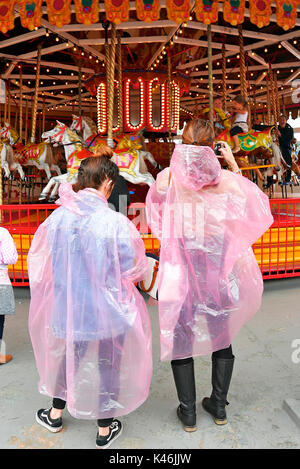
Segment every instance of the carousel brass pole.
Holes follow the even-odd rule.
[[[171,159],[172,153],[172,146],[173,148],[172,141],[172,118],[173,114],[172,97],[172,79],[171,72],[172,68],[170,51],[169,49],[168,58],[168,106],[169,110],[168,121],[168,134],[169,152],[169,156]]]
[[[247,82],[246,75],[245,54],[242,25],[240,23],[238,26],[239,39],[240,57],[240,73],[241,89],[241,93],[244,98],[248,101]],[[249,128],[251,125],[251,106],[249,101],[248,106],[248,120]]]
[[[19,113],[19,136],[20,142],[22,142],[23,134],[22,136],[23,130],[23,79],[22,64],[20,67],[20,93],[19,108],[20,106]]]
[[[44,97],[43,103],[42,118],[42,133],[46,132],[45,131],[45,114],[46,110],[45,105],[45,99]]]
[[[8,97],[8,106],[7,110],[8,116],[7,115],[9,125],[11,125],[11,99],[10,86],[10,82],[9,80],[7,85]]]
[[[109,62],[110,60],[110,65],[108,77],[109,80],[108,85],[108,124],[107,139],[107,143],[109,147],[113,147],[113,121],[114,99],[114,83],[115,63],[116,41],[116,28],[114,23],[111,23],[111,40],[110,55]]]
[[[266,80],[267,98],[267,124],[270,125],[271,125],[271,105],[270,88],[270,81],[268,76],[266,74]]]
[[[35,143],[36,123],[37,114],[38,100],[39,84],[40,72],[41,52],[42,46],[40,43],[38,46],[37,65],[36,78],[35,85],[35,89],[33,105],[32,118],[32,128],[31,139],[31,143]]]
[[[253,113],[253,118],[255,124],[257,116],[256,101],[256,88],[254,85],[253,100],[253,107],[254,105]]]
[[[15,129],[18,129],[18,109],[16,103],[15,106],[15,126],[14,124]]]
[[[269,71],[271,90],[271,95],[273,112],[274,120],[275,132],[276,140],[277,146],[279,142],[278,124],[277,121],[276,104],[276,100],[274,86],[273,72],[272,71],[271,66],[269,66]]]
[[[26,101],[25,114],[25,144],[27,144],[28,138],[28,97],[26,97]]]
[[[282,97],[282,110],[284,116],[286,113],[285,102],[283,94]]]
[[[274,72],[274,83],[275,91],[276,105],[276,109],[277,121],[279,121],[280,113],[280,105],[279,96],[278,87],[277,74],[278,73]]]
[[[123,132],[123,93],[122,72],[122,54],[121,39],[121,35],[118,31],[117,40],[118,38],[117,47],[118,69],[118,109],[119,129],[119,133],[122,134]]]
[[[8,97],[7,86],[7,82],[5,82],[5,95],[4,112],[4,123],[7,122],[7,109]]]
[[[212,38],[211,31],[211,27],[210,23],[207,27],[207,31],[208,51],[208,74],[209,96],[209,122],[212,129],[214,127],[213,122],[213,80],[212,59]]]
[[[242,27],[241,25],[238,25],[239,38],[240,56],[240,73],[241,89],[241,93],[246,99],[247,97],[247,87],[246,76],[245,57],[244,44],[243,40]]]
[[[79,59],[78,68],[78,102],[79,112],[78,110],[79,116],[82,116],[82,95],[81,91],[82,85],[82,63],[81,59]]]
[[[223,42],[222,49],[222,92],[223,110],[226,111],[226,95],[227,91],[226,80],[226,48],[224,43]]]
[[[110,57],[110,48],[108,38],[108,34],[109,22],[105,22],[104,21],[103,26],[105,30],[105,59],[106,79],[106,92],[107,108],[108,110],[109,96],[110,89],[109,87],[110,67],[111,66]],[[99,127],[98,131],[100,131]],[[98,125],[99,126],[99,122]]]

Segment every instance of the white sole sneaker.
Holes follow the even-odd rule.
[[[45,428],[49,431],[53,433],[57,433],[61,431],[63,427],[63,426],[55,428],[56,427],[52,427],[45,422],[39,418],[38,413],[36,413],[36,422]]]
[[[96,442],[96,448],[99,449],[105,449],[109,448],[122,433],[123,429],[123,425],[122,424],[121,430],[119,432],[107,445],[103,446],[98,446]]]

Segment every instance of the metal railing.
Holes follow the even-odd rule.
[[[274,217],[274,223],[253,246],[253,250],[263,275],[264,279],[292,277],[300,276],[300,198],[293,198],[289,199],[270,199],[271,210]],[[16,244],[19,255],[18,263],[14,266],[9,266],[9,271],[13,286],[29,286],[27,267],[27,255],[35,232],[41,223],[58,207],[54,204],[37,204],[35,205],[0,205],[0,215],[1,225],[9,230]],[[141,235],[147,251],[159,255],[159,242],[151,233],[147,223],[145,207],[144,203],[133,203],[128,208],[128,217],[135,220],[135,224]]]

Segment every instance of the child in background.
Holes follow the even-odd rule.
[[[240,149],[239,143],[238,134],[248,132],[248,126],[247,122],[248,116],[248,112],[247,108],[248,104],[246,100],[243,95],[238,95],[233,101],[233,117],[234,121],[231,129],[230,134],[233,140],[234,146],[232,152],[235,153],[239,151]]]
[[[15,313],[15,305],[13,289],[8,274],[8,264],[15,264],[18,258],[18,254],[13,240],[6,228],[0,227],[0,365],[5,364],[12,360],[12,355],[6,355],[4,351],[4,347],[1,347],[3,334],[5,315],[10,315]]]

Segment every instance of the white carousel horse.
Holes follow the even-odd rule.
[[[56,127],[49,131],[43,133],[42,138],[48,143],[64,145],[65,156],[67,163],[67,173],[58,176],[52,177],[40,195],[39,200],[45,200],[52,189],[49,199],[49,201],[54,201],[58,191],[59,184],[67,181],[73,184],[77,181],[77,172],[82,160],[90,156],[94,156],[94,153],[85,148],[83,148],[84,144],[78,134],[71,130],[63,123],[57,121]],[[118,165],[121,175],[127,180],[135,184],[147,183],[150,187],[154,180],[150,173],[144,174],[139,173],[139,166],[138,149],[131,152],[125,152],[113,155],[112,160]]]
[[[156,161],[150,152],[144,150],[144,141],[141,133],[134,135],[127,135],[117,136],[116,139],[118,142],[116,147],[113,151],[117,154],[126,150],[138,150],[139,162],[139,173],[144,174],[149,174],[145,160],[146,158],[154,168],[163,169]],[[82,133],[84,141],[88,147],[89,150],[95,153],[97,151],[97,147],[107,145],[107,141],[105,137],[98,134],[96,125],[91,118],[73,115],[73,120],[70,129],[80,133]],[[154,181],[150,178],[151,185]],[[129,181],[134,183],[134,181]]]
[[[60,168],[53,163],[53,156],[51,146],[43,142],[36,144],[19,145],[14,151],[14,155],[17,162],[23,166],[35,166],[40,170],[44,170],[47,176],[48,180],[51,179],[51,170],[56,172],[59,176],[61,173]],[[5,123],[3,128],[0,131],[0,138],[4,139],[8,139],[11,146],[15,145],[19,138],[17,131],[11,127],[9,123]]]
[[[42,136],[46,143],[51,143],[55,145],[63,145],[64,147],[65,156],[67,163],[67,173],[52,177],[40,195],[39,200],[45,200],[48,196],[51,190],[49,201],[54,201],[58,192],[58,188],[61,183],[66,182],[75,183],[77,180],[77,173],[81,160],[89,156],[93,156],[91,152],[86,152],[85,156],[81,154],[86,150],[83,150],[83,143],[76,133],[72,131],[64,124],[58,121],[57,120],[57,125],[51,130],[43,133]]]
[[[17,161],[14,155],[14,152],[12,147],[8,144],[1,141],[0,142],[0,149],[1,167],[3,168],[6,178],[10,178],[11,174],[11,172],[18,171],[19,174],[21,179],[23,180],[25,179],[25,175],[21,166]]]

